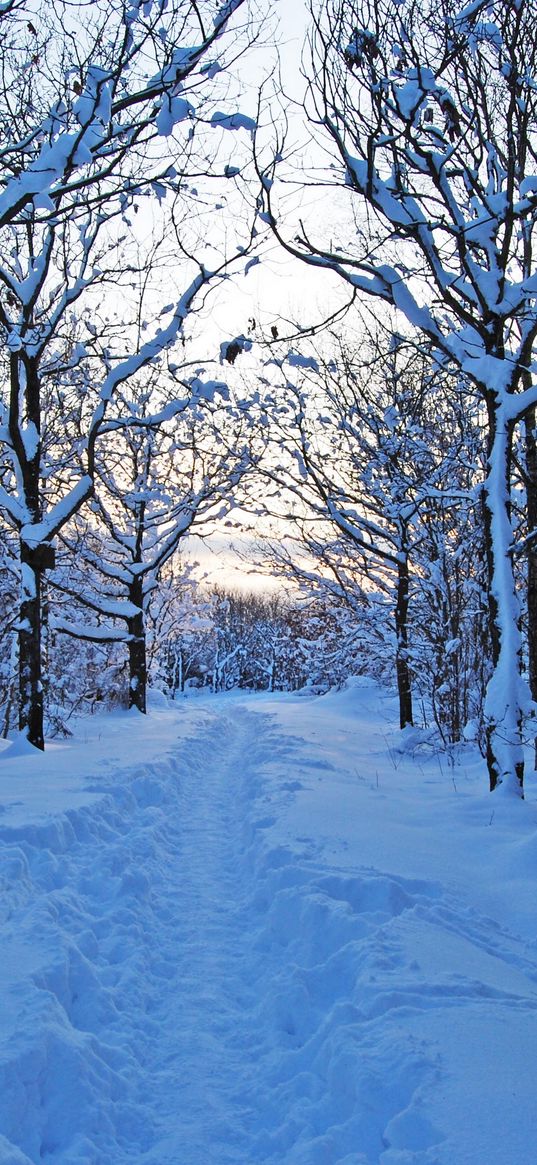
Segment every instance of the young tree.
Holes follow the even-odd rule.
[[[471,482],[476,477],[476,462],[469,458],[470,472],[462,457],[459,463],[452,464],[453,479],[423,506],[420,513],[419,583],[415,591],[412,615],[413,663],[422,694],[432,710],[435,721],[445,745],[454,745],[465,739],[477,739],[484,752],[486,747],[483,712],[487,681],[490,677],[490,646],[488,642],[486,612],[486,571],[483,534],[478,505],[472,497]],[[459,483],[460,498],[449,495]]]
[[[122,0],[96,0],[91,4],[55,0],[40,6],[23,1],[1,6],[0,163],[0,359],[2,363],[2,437],[5,449],[0,506],[19,538],[22,588],[19,616],[19,726],[33,745],[43,748],[43,705],[41,618],[43,574],[54,562],[53,540],[93,492],[96,443],[110,402],[120,385],[163,355],[182,335],[187,317],[209,283],[220,278],[248,246],[248,230],[238,230],[228,250],[202,245],[192,226],[201,206],[195,184],[213,172],[228,182],[241,166],[226,167],[220,138],[227,129],[252,128],[253,124],[225,102],[229,70],[254,33],[248,0],[197,4],[189,0]],[[162,204],[168,191],[170,205],[167,231],[182,254],[190,257],[181,287],[170,272],[165,305],[160,288],[153,288],[147,270],[151,248],[143,243],[148,231],[149,198]],[[59,453],[64,433],[55,433],[53,463],[47,463],[43,426],[51,398],[63,409],[76,408],[83,423],[83,445]],[[142,283],[143,307],[136,289]]]
[[[182,694],[189,682],[202,683],[208,670],[205,651],[207,638],[211,631],[209,595],[196,573],[197,564],[184,562],[178,553],[162,569],[158,586],[150,596],[147,613],[148,661],[148,673],[151,685],[175,699],[178,692]]]
[[[493,666],[485,707],[489,787],[523,792],[523,724],[532,706],[522,670],[519,602],[514,577],[510,494],[513,433],[536,406],[537,390],[534,373],[537,324],[534,243],[537,221],[537,26],[533,4],[508,0],[477,0],[469,5],[449,0],[330,0],[311,7],[312,68],[306,108],[318,142],[329,146],[330,160],[323,182],[350,196],[354,215],[353,232],[346,230],[344,217],[330,216],[330,236],[320,230],[322,215],[284,235],[279,223],[276,163],[264,170],[267,216],[287,249],[307,262],[333,271],[358,291],[390,304],[435,347],[439,359],[458,372],[482,403],[487,418],[487,470],[483,490],[490,636]]]

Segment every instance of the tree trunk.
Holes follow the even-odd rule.
[[[450,657],[451,671],[451,707],[450,724],[451,744],[457,744],[461,741],[462,717],[463,705],[466,697],[465,686],[462,682],[461,671],[461,649],[458,645]],[[450,637],[453,642],[461,643],[461,608],[462,586],[460,578],[460,567],[457,559],[452,566],[453,574],[452,587],[449,586],[449,579],[446,580],[450,612]]]
[[[41,597],[42,569],[36,561],[36,554],[25,543],[21,541],[21,594],[18,636],[19,652],[19,730],[26,735],[29,742],[39,749],[44,750],[42,661],[41,642]]]
[[[534,540],[528,543],[527,560],[527,637],[529,682],[532,699],[537,704],[537,545]],[[534,535],[537,530],[537,443],[535,435],[535,428],[537,421],[535,409],[531,411],[524,421],[525,434],[526,460],[527,529],[530,536]],[[537,736],[534,742],[534,766],[537,770]]]
[[[44,706],[42,672],[41,596],[43,571],[48,564],[47,556],[52,554],[51,545],[42,542],[36,546],[28,545],[23,527],[20,538],[21,592],[18,634],[19,656],[19,729],[36,748],[44,750]],[[19,464],[28,519],[26,535],[41,521],[40,469],[41,465],[41,393],[37,360],[22,351],[10,353],[10,414],[9,427],[11,442]],[[22,437],[22,423],[24,419],[27,441]]]
[[[512,556],[513,534],[510,510],[510,490],[512,426],[496,412],[489,409],[490,435],[488,470],[484,494],[484,528],[488,575],[488,612],[493,671],[487,687],[485,711],[486,756],[491,791],[499,786],[523,796],[524,759],[523,754],[523,722],[525,707],[529,702],[529,691],[522,675],[522,645],[520,629],[520,607],[516,590]]]
[[[395,614],[396,636],[396,669],[400,719],[400,729],[413,725],[412,693],[410,671],[408,663],[408,626],[409,582],[408,555],[403,536],[398,562],[396,602]]]
[[[145,624],[143,608],[143,583],[141,577],[135,577],[129,587],[129,601],[139,608],[139,612],[128,621],[128,630],[130,637],[128,645],[129,659],[129,708],[135,707],[141,712],[145,714],[147,709],[147,665]]]

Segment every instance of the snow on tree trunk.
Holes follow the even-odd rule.
[[[521,671],[522,641],[520,626],[521,611],[515,583],[512,554],[513,532],[510,510],[510,475],[512,426],[498,411],[491,419],[492,436],[488,472],[484,495],[485,536],[489,575],[489,607],[493,673],[488,685],[485,703],[485,723],[488,771],[491,791],[501,785],[508,791],[522,792],[524,764],[522,733],[523,721],[529,707],[530,695]]]
[[[537,450],[536,429],[537,419],[536,412],[534,408],[524,420],[524,431],[526,462],[527,528],[530,534],[527,551],[527,632],[529,685],[533,702],[537,704],[537,546],[533,536],[537,530]],[[537,736],[534,743],[534,766],[537,770]]]
[[[10,353],[10,441],[19,461],[21,491],[24,502],[24,517],[29,518],[22,527],[19,540],[20,548],[21,588],[18,633],[19,659],[19,729],[34,746],[42,750],[44,745],[42,661],[41,608],[42,574],[50,548],[38,533],[41,515],[40,475],[41,453],[41,390],[37,360],[19,351]],[[24,401],[24,425],[20,424],[20,400]]]

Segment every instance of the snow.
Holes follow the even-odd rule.
[[[309,356],[305,356],[300,353],[289,351],[285,358],[287,362],[291,367],[295,367],[312,370],[318,373],[319,371],[319,362],[314,358]]]
[[[73,111],[81,126],[86,127],[94,120],[99,119],[104,126],[109,122],[112,112],[112,89],[114,78],[112,74],[94,65],[90,65],[87,72],[86,89],[73,106]]]
[[[168,136],[172,133],[175,126],[184,120],[191,118],[195,115],[195,110],[191,103],[182,98],[165,93],[162,100],[159,112],[156,119],[156,123],[158,131],[161,136]]]
[[[250,117],[239,112],[236,112],[230,115],[220,111],[215,111],[212,116],[210,124],[214,127],[218,127],[230,130],[246,129],[248,131],[253,133],[257,128],[257,124],[255,120]]]
[[[6,745],[0,758],[1,854],[0,1162],[4,1165],[109,1165],[475,1165],[533,1161],[536,1131],[537,947],[534,877],[537,852],[537,797],[530,786],[526,803],[487,795],[485,765],[470,744],[454,766],[418,733],[398,748],[396,699],[365,679],[325,697],[233,694],[187,698],[174,705],[154,699],[149,715],[117,713],[78,720],[72,741],[51,743],[43,756]]]
[[[424,85],[416,80],[409,80],[404,84],[399,86],[395,86],[395,93],[398,107],[401,115],[404,119],[413,118],[423,102],[425,94],[425,89]]]
[[[41,522],[24,524],[21,531],[21,537],[28,546],[35,549],[44,542],[49,542],[61,527],[91,493],[93,488],[92,478],[87,474],[82,476],[65,496],[52,505],[48,514]]]

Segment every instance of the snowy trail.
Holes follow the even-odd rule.
[[[375,688],[352,695],[352,721],[336,714],[341,704],[223,699],[154,715],[148,724],[124,721],[131,733],[130,762],[121,767],[121,747],[90,764],[88,776],[61,811],[27,820],[17,799],[1,820],[3,893],[0,1040],[0,1165],[364,1165],[529,1165],[536,1136],[537,942],[532,922],[525,939],[506,925],[503,904],[484,888],[468,895],[488,845],[499,845],[479,824],[490,803],[466,805],[448,783],[433,785],[434,766],[419,772],[419,801],[409,791],[410,770],[387,765],[386,727]],[[516,860],[533,864],[536,848],[534,826],[522,836],[517,822]],[[444,808],[442,818],[423,805],[423,780]],[[53,755],[39,762],[54,772]],[[501,1071],[501,1091],[491,1086]]]
[[[254,947],[258,912],[253,904],[249,810],[257,788],[256,767],[271,746],[266,719],[238,709],[230,716],[198,710],[196,736],[180,740],[165,762],[137,767],[118,786],[113,773],[92,788],[106,798],[46,825],[46,846],[42,828],[21,829],[21,845],[14,845],[5,883],[26,884],[28,902],[20,901],[9,932],[13,953],[13,978],[2,982],[3,991],[14,987],[26,931],[40,930],[45,947],[35,955],[38,966],[27,993],[39,1030],[29,1072],[26,1059],[5,1062],[0,1107],[0,1130],[33,1161],[166,1165],[223,1165],[253,1162],[250,1133],[260,1121],[257,1075],[265,1033],[256,1015],[258,981],[266,972],[266,957]],[[0,1163],[12,1164],[0,1148]]]
[[[189,1165],[216,1165],[249,1160],[246,1130],[249,1114],[246,1093],[258,1061],[260,1035],[251,1021],[255,1011],[255,986],[251,979],[258,974],[248,919],[250,888],[245,878],[245,821],[240,802],[247,798],[259,729],[258,717],[238,715],[233,722],[220,716],[202,740],[189,744],[188,762],[182,766],[176,820],[167,830],[171,859],[158,917],[168,920],[159,940],[164,988],[152,1018],[166,1038],[154,1047],[145,1068],[156,1094],[158,1142],[146,1159],[158,1165],[177,1165],[186,1151]]]

